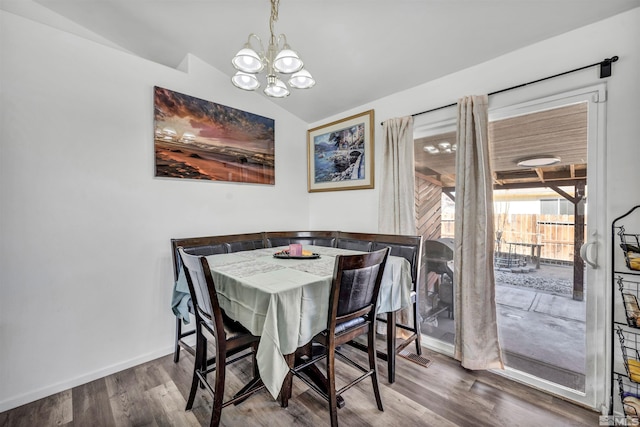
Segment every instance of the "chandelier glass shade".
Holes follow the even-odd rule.
[[[239,71],[232,77],[233,84],[238,87],[245,90],[254,90],[260,87],[260,83],[255,74],[247,73]]]
[[[258,89],[261,85],[257,75],[266,69],[266,77],[267,85],[263,91],[269,97],[282,98],[288,96],[290,91],[286,84],[282,81],[280,75],[290,75],[288,80],[289,86],[298,89],[307,89],[315,86],[315,81],[309,72],[303,69],[304,65],[298,54],[289,46],[285,35],[281,34],[277,38],[274,34],[274,23],[277,19],[279,0],[271,0],[270,33],[270,40],[266,51],[261,40],[256,34],[252,33],[243,47],[232,59],[233,66],[238,70],[232,78],[232,83],[240,89],[252,91]],[[257,41],[259,49],[255,49],[252,43],[253,39]]]
[[[264,62],[256,52],[250,47],[250,43],[247,42],[244,48],[239,51],[233,59],[232,62],[235,68],[244,72],[249,73],[258,73],[264,69]]]
[[[299,71],[303,68],[303,63],[300,59],[296,52],[292,50],[286,45],[277,55],[274,61],[273,66],[276,71],[280,73],[286,74],[290,74]]]

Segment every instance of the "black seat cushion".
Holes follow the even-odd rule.
[[[357,317],[355,318],[350,320],[336,325],[335,332],[337,334],[339,334],[345,331],[365,323],[367,318],[363,317]]]

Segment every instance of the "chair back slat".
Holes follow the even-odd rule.
[[[372,266],[358,269],[342,271],[337,312],[337,316],[341,317],[360,310],[371,305],[378,275],[379,265]]]
[[[384,269],[389,252],[389,247],[378,251],[356,255],[338,255],[336,258],[330,298],[329,319],[329,330],[334,330],[336,325],[349,320],[357,316],[363,316],[371,313],[375,314],[377,307],[377,301]]]
[[[217,339],[222,338],[217,336],[218,333],[224,333],[222,314],[218,301],[215,285],[210,270],[207,260],[204,256],[193,255],[187,254],[183,248],[179,246],[178,250],[182,264],[185,270],[185,274],[196,314],[212,328]]]

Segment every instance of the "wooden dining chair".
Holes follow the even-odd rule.
[[[382,234],[374,234],[350,232],[338,232],[338,238],[337,247],[342,248],[356,250],[376,251],[388,247],[390,248],[390,256],[403,257],[408,261],[411,269],[411,275],[412,285],[410,295],[410,301],[412,313],[411,323],[405,317],[397,321],[396,311],[378,315],[378,321],[386,324],[386,352],[378,349],[378,358],[387,362],[388,379],[389,383],[395,382],[395,366],[396,354],[400,353],[414,341],[416,350],[416,358],[422,354],[421,335],[419,308],[420,304],[419,299],[422,280],[421,269],[423,236]],[[367,347],[358,341],[353,341],[348,344],[366,352]],[[402,341],[397,343],[396,338],[398,329],[405,331]]]
[[[194,307],[196,322],[196,351],[192,384],[186,407],[186,411],[192,408],[199,383],[210,392],[213,398],[213,408],[211,417],[210,426],[218,426],[220,422],[221,412],[223,408],[231,404],[237,404],[244,400],[254,393],[264,388],[259,376],[255,358],[259,337],[253,335],[239,323],[229,318],[220,307],[214,283],[208,263],[204,256],[190,255],[186,253],[183,248],[179,246],[178,251],[183,265]],[[253,379],[231,399],[224,403],[224,396],[226,365],[248,356],[253,356]],[[207,344],[211,341],[215,342],[215,357],[207,358]],[[209,383],[207,375],[215,371],[215,379],[213,386]]]
[[[383,407],[379,389],[375,342],[375,327],[377,303],[383,272],[390,249],[386,248],[375,252],[356,255],[338,255],[336,258],[330,294],[327,328],[315,337],[314,341],[320,343],[325,349],[324,353],[298,365],[291,369],[292,374],[301,379],[329,402],[331,425],[337,426],[338,396],[356,384],[369,377],[372,379],[374,393],[378,409],[383,412]],[[337,347],[363,335],[367,335],[368,358],[369,364],[368,368],[362,366],[342,353]],[[336,391],[335,365],[336,355],[352,366],[362,371],[363,374]],[[327,388],[326,392],[303,374],[304,369],[326,358],[327,360]]]

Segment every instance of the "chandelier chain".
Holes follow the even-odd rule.
[[[270,25],[270,32],[272,43],[275,44],[275,40],[276,40],[274,32],[274,24],[278,19],[279,0],[271,0],[271,4]]]

